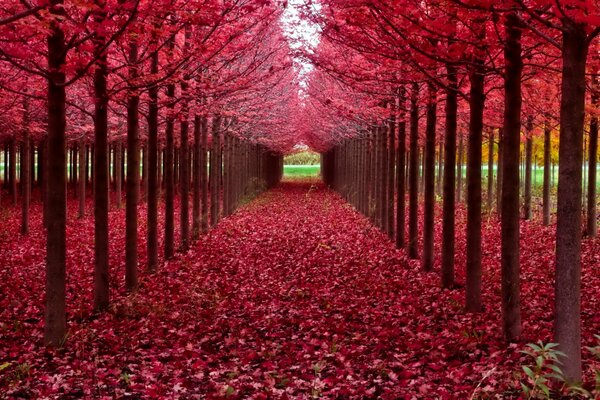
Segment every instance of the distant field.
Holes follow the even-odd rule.
[[[293,178],[298,177],[317,177],[320,172],[320,165],[284,165],[284,177],[289,177]]]

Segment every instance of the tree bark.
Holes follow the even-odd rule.
[[[147,270],[151,272],[157,271],[158,263],[158,198],[160,182],[158,178],[159,165],[158,158],[158,86],[154,85],[149,87],[148,120],[148,136],[147,159],[148,163],[147,186]],[[158,74],[159,56],[157,51],[151,57],[151,66],[150,70],[151,74]]]
[[[487,209],[490,213],[492,209],[493,200],[492,202],[493,196],[494,170],[494,134],[493,129],[489,129],[488,150],[488,160],[487,183]]]
[[[414,259],[418,258],[418,181],[419,171],[418,154],[419,150],[418,143],[418,126],[419,112],[417,103],[419,94],[419,87],[418,83],[413,83],[411,97],[410,124],[410,139],[409,194],[409,232],[408,249],[409,257]]]
[[[543,163],[544,161],[543,190],[543,224],[546,226],[550,225],[551,214],[550,213],[551,204],[550,203],[550,189],[551,167],[551,133],[550,124],[548,120],[546,120],[544,126],[544,156]]]
[[[78,218],[81,219],[85,217],[86,186],[86,176],[85,172],[87,163],[87,151],[85,143],[83,137],[79,141],[79,174],[78,189],[79,193],[78,200],[79,201]]]
[[[424,174],[425,178],[424,189],[424,217],[422,267],[427,273],[433,269],[434,251],[434,236],[435,198],[436,138],[437,100],[436,89],[432,83],[428,83],[429,97],[427,107],[426,134]]]
[[[398,136],[398,147],[396,159],[397,199],[396,222],[396,248],[403,248],[405,245],[405,191],[405,177],[406,141],[406,135],[405,90],[404,86],[401,86],[398,98],[400,115],[399,113]],[[366,191],[366,186],[362,189]]]
[[[592,237],[597,237],[597,216],[596,193],[597,171],[598,136],[598,118],[596,114],[592,114],[590,121],[590,125],[588,155],[589,160],[588,169],[588,176],[587,209],[587,236]],[[600,101],[600,97],[598,91],[598,74],[592,74],[592,104],[596,111]]]
[[[581,358],[581,316],[580,301],[581,279],[581,220],[583,137],[585,91],[585,70],[588,46],[584,45],[587,41],[585,27],[566,21],[563,32],[562,57],[563,63],[561,93],[559,154],[559,167],[556,236],[555,309],[554,338],[560,349],[566,356],[561,358],[561,368],[567,380],[573,382],[580,382],[582,377]]]
[[[47,97],[48,119],[47,186],[47,241],[46,270],[46,296],[44,340],[47,345],[56,347],[61,345],[65,337],[66,331],[66,313],[65,300],[66,278],[66,199],[65,186],[66,182],[65,161],[66,100],[64,67],[66,55],[65,35],[58,21],[65,17],[65,13],[62,0],[50,0],[49,14],[56,19],[51,19],[47,41],[48,49],[48,88]]]
[[[29,101],[28,97],[24,97],[23,106],[23,122],[24,126],[23,137],[23,152],[21,161],[22,177],[21,188],[22,194],[21,198],[22,208],[21,234],[26,236],[29,232],[29,211],[31,192],[31,185],[33,169],[31,167],[31,159],[30,141],[31,143],[29,128]]]
[[[138,257],[137,253],[138,235],[138,213],[139,183],[140,166],[139,159],[140,156],[138,138],[139,120],[139,94],[134,90],[129,90],[127,102],[127,166],[126,195],[126,257],[125,278],[126,290],[131,292],[137,289],[138,285]],[[138,51],[138,44],[133,40],[129,46],[129,77],[132,82],[139,77],[137,65]]]
[[[503,317],[503,331],[505,339],[511,341],[521,335],[520,294],[520,269],[519,258],[520,254],[519,241],[520,237],[519,226],[519,166],[520,148],[521,106],[522,102],[521,89],[522,60],[521,51],[521,28],[519,19],[516,14],[511,13],[507,17],[505,25],[507,39],[505,45],[505,95],[503,143],[503,168],[501,226],[502,299]]]
[[[194,120],[194,125],[193,134],[194,138],[193,153],[193,193],[192,228],[192,239],[197,240],[199,239],[201,228],[201,190],[202,180],[201,176],[202,172],[201,165],[202,158],[201,153],[201,119],[200,115],[195,115]]]
[[[206,233],[208,230],[208,161],[208,121],[207,117],[203,116],[201,122],[201,141],[200,164],[200,172],[201,176],[200,180],[201,188],[201,232]]]
[[[102,34],[94,38],[95,54],[98,60],[98,64],[94,73],[94,87],[96,100],[94,121],[95,139],[95,188],[95,205],[94,209],[95,223],[95,279],[94,308],[99,311],[107,309],[109,304],[109,235],[108,216],[109,204],[108,151],[108,99],[107,81],[108,71],[105,44],[106,39]],[[101,25],[106,16],[104,9],[100,9],[95,16],[95,21]]]
[[[444,148],[443,193],[442,245],[442,254],[441,279],[443,288],[451,288],[455,285],[454,276],[455,229],[455,201],[456,147],[457,119],[457,82],[456,69],[452,64],[447,64],[448,84],[448,89],[446,92],[446,125]]]
[[[473,61],[472,69],[469,73],[470,85],[470,114],[467,163],[467,221],[466,244],[466,310],[472,312],[482,312],[481,289],[481,182],[482,148],[483,114],[485,101],[483,60],[477,56]],[[481,22],[480,35],[484,34],[485,23]]]
[[[525,188],[523,210],[523,218],[527,220],[531,219],[532,193],[532,164],[533,142],[532,136],[533,124],[532,119],[530,116],[527,120],[527,124],[526,128],[527,134],[525,146]]]

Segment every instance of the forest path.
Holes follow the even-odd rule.
[[[498,307],[490,307],[489,312],[470,316],[463,311],[464,290],[441,291],[437,273],[423,274],[417,261],[409,261],[387,237],[336,194],[315,181],[291,181],[265,193],[223,220],[188,251],[161,265],[157,274],[141,273],[139,293],[129,296],[122,292],[122,264],[114,262],[111,273],[114,296],[109,312],[90,316],[92,241],[91,218],[73,223],[69,255],[69,335],[65,349],[49,354],[41,344],[42,324],[43,263],[38,250],[32,256],[29,249],[41,248],[45,236],[37,234],[20,244],[22,257],[39,261],[15,264],[14,257],[4,272],[12,294],[1,320],[6,321],[0,332],[0,365],[5,358],[11,361],[8,378],[0,378],[0,388],[9,387],[7,393],[27,395],[36,398],[253,398],[306,397],[375,398],[469,398],[485,373],[494,370],[479,390],[497,390],[510,384],[520,356],[516,345],[507,349],[500,336]],[[115,231],[111,256],[116,260],[123,260],[121,226],[113,224]],[[22,315],[32,315],[36,318],[13,327],[11,321],[22,321]],[[17,378],[18,365],[27,365],[28,374]],[[140,235],[140,252],[144,247],[144,235]],[[8,279],[20,272],[22,279]]]

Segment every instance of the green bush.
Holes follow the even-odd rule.
[[[284,165],[316,165],[320,164],[320,154],[310,151],[304,151],[286,155],[284,158]]]

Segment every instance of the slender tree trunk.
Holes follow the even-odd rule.
[[[521,106],[522,102],[521,89],[522,60],[521,51],[521,26],[517,15],[512,13],[507,16],[506,24],[505,65],[505,95],[503,143],[503,171],[501,225],[502,293],[503,319],[503,331],[505,339],[511,341],[518,337],[521,333],[520,296],[520,269],[519,258],[520,254],[519,241],[520,237],[519,226],[519,166],[520,148]]]
[[[201,141],[200,164],[200,170],[201,178],[200,176],[201,192],[201,232],[206,233],[208,230],[208,121],[207,117],[203,116],[201,122]]]
[[[489,129],[488,152],[488,160],[487,183],[487,209],[490,213],[492,209],[493,200],[492,202],[493,196],[494,170],[494,134],[493,129]]]
[[[471,312],[477,312],[482,311],[481,288],[481,183],[483,114],[485,100],[483,62],[479,57],[473,60],[472,69],[469,74],[471,87],[470,92],[470,113],[467,166],[467,221],[466,244],[466,309]],[[481,21],[482,33],[485,24]]]
[[[386,224],[388,237],[393,240],[395,235],[394,216],[394,207],[395,159],[396,146],[395,142],[396,128],[395,105],[395,98],[394,101],[390,106],[393,111],[389,120],[388,135],[389,142],[388,145],[388,152],[387,157],[388,161],[387,170],[387,175],[388,179],[387,184],[386,215]],[[352,166],[356,168],[358,165],[358,161],[354,161]],[[356,180],[357,174],[354,174],[352,178]],[[356,145],[356,141],[352,142]],[[356,196],[359,193],[355,193]]]
[[[581,358],[581,317],[580,300],[581,278],[581,233],[582,163],[583,153],[582,149],[585,94],[585,72],[587,53],[587,38],[585,27],[565,22],[563,33],[562,58],[563,62],[561,94],[559,156],[559,171],[556,235],[555,309],[554,338],[560,349],[566,356],[560,358],[562,362],[561,367],[568,381],[580,382],[582,377]]]
[[[463,162],[464,148],[463,139],[462,134],[459,139],[458,154],[458,163],[457,180],[456,199],[458,203],[462,202],[463,186],[462,184],[463,180],[463,166],[464,160]]]
[[[219,187],[220,177],[218,164],[220,160],[218,155],[220,151],[220,135],[219,131],[220,127],[220,116],[213,116],[212,133],[212,144],[210,158],[210,182],[211,186],[210,191],[211,198],[210,205],[210,224],[212,228],[218,223],[219,215]]]
[[[503,126],[498,131],[498,149],[497,168],[496,191],[496,208],[498,215],[501,215],[502,195],[503,168],[503,157],[504,139]]]
[[[66,182],[65,161],[66,100],[64,67],[66,55],[65,35],[58,21],[65,17],[65,13],[62,0],[50,0],[49,13],[54,17],[50,23],[47,42],[48,48],[48,90],[47,94],[48,122],[47,181],[47,233],[45,317],[44,341],[47,345],[60,346],[65,338],[66,330],[66,309],[65,305],[66,273],[66,199],[65,186]]]
[[[136,91],[132,90],[128,93],[127,106],[127,169],[126,192],[126,257],[125,278],[126,290],[131,291],[137,290],[138,284],[138,257],[137,253],[138,237],[138,213],[139,183],[140,166],[139,159],[140,156],[138,138],[139,120],[139,96]],[[138,46],[137,42],[133,41],[129,45],[129,77],[131,81],[135,81],[139,75],[137,66],[138,58]]]
[[[87,161],[87,150],[84,141],[83,137],[81,137],[79,145],[79,173],[80,177],[78,183],[79,196],[78,197],[79,203],[78,218],[81,219],[85,217],[86,186],[86,181],[85,172]]]
[[[587,235],[590,237],[597,237],[597,216],[596,193],[597,171],[598,137],[598,118],[596,114],[592,114],[590,121],[590,125],[588,155],[589,159],[588,170],[589,179],[588,177],[587,210]],[[592,74],[592,105],[597,109],[600,99],[598,91],[598,74]]]
[[[12,137],[9,143],[10,148],[9,171],[10,193],[12,200],[13,206],[17,206],[18,202],[17,177],[17,153],[16,138]]]
[[[550,124],[548,120],[546,120],[544,126],[544,156],[543,163],[544,161],[543,191],[543,224],[546,226],[550,225],[550,220],[551,216],[550,211],[550,188],[551,166],[551,133]]]
[[[446,93],[446,124],[444,149],[443,190],[442,249],[442,255],[441,278],[443,288],[451,288],[455,285],[454,278],[455,227],[455,181],[457,117],[457,84],[456,69],[452,64],[447,64],[448,82],[448,89]]]
[[[194,138],[193,153],[193,189],[192,232],[192,239],[197,240],[199,239],[201,228],[201,188],[202,182],[201,173],[202,175],[201,164],[202,159],[201,152],[201,118],[199,115],[195,115],[194,120],[194,125],[193,134]]]
[[[165,221],[164,254],[166,260],[171,259],[174,254],[174,191],[175,193],[174,181],[175,177],[174,172],[174,118],[173,114],[175,90],[174,84],[167,85],[167,96],[170,103],[167,110],[168,116],[167,116],[165,132],[166,140],[164,163],[165,195]]]
[[[114,146],[114,160],[115,182],[115,187],[116,205],[117,209],[122,209],[122,144],[119,139]]]
[[[411,97],[410,124],[410,144],[409,189],[409,232],[408,249],[409,257],[414,259],[418,258],[418,170],[419,166],[418,159],[419,146],[418,148],[418,126],[419,112],[417,103],[419,94],[419,87],[417,83],[413,83]]]
[[[527,220],[531,219],[532,189],[532,164],[533,142],[532,136],[533,124],[532,119],[530,116],[527,121],[527,136],[525,146],[525,189],[523,209],[523,218]]]
[[[397,197],[396,224],[396,248],[403,248],[405,245],[405,191],[405,177],[406,143],[406,114],[404,109],[405,107],[405,87],[401,86],[399,93],[399,108],[400,112],[398,130],[398,151],[396,159]],[[366,187],[362,189],[366,191]]]
[[[425,157],[424,172],[425,179],[424,190],[424,215],[422,267],[426,271],[430,271],[433,269],[434,251],[434,236],[435,196],[435,176],[436,134],[437,100],[436,89],[432,83],[428,83],[429,97],[427,107],[426,136],[426,140],[424,156]]]
[[[94,120],[95,136],[95,172],[95,205],[94,209],[95,223],[95,281],[94,306],[96,310],[105,310],[109,304],[109,233],[108,218],[109,202],[108,197],[109,193],[108,164],[108,96],[107,84],[108,70],[104,36],[98,35],[94,40],[95,50],[98,63],[94,76],[94,87],[96,99]],[[106,15],[104,10],[100,8],[95,17],[95,21],[101,25]]]
[[[31,192],[31,185],[33,169],[31,168],[30,155],[31,157],[30,142],[31,142],[29,128],[29,101],[28,97],[24,97],[23,106],[23,126],[24,124],[23,152],[21,161],[22,177],[21,187],[22,195],[22,211],[21,234],[26,236],[29,232],[29,211]]]
[[[158,267],[158,196],[160,189],[160,181],[158,177],[159,166],[158,157],[158,86],[154,85],[149,87],[148,120],[148,138],[147,157],[148,163],[147,186],[147,271],[154,272]],[[159,59],[159,54],[157,52],[152,55],[150,73],[154,74],[158,73]]]
[[[188,94],[188,82],[189,76],[186,75],[181,85],[181,89],[183,100],[181,113],[183,118],[180,127],[180,139],[181,144],[180,155],[180,201],[180,222],[181,244],[181,250],[186,251],[189,247],[189,182],[189,120],[189,107],[187,98]],[[185,30],[185,34],[184,53],[187,53],[188,44],[191,36],[191,29],[188,25]]]

